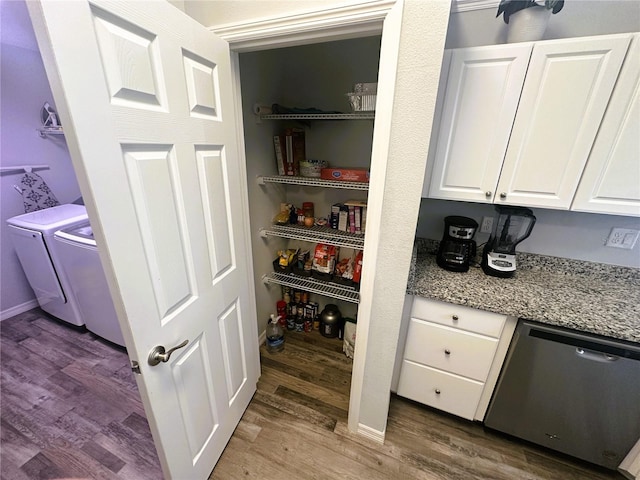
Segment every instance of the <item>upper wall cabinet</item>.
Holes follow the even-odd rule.
[[[640,216],[640,38],[640,34],[634,36],[631,45],[591,152],[572,205],[571,209],[577,211]]]
[[[497,184],[522,88],[533,44],[504,45],[458,49],[445,52],[444,68],[449,65],[445,91],[441,106],[441,119],[430,186],[430,196],[436,198],[475,201],[491,201]]]
[[[453,51],[443,102],[431,177],[428,182],[428,197],[436,198],[564,209],[569,208],[627,51],[632,35],[610,35],[606,36],[545,41],[533,44],[519,44],[483,47]],[[478,64],[488,66],[482,74],[476,74],[476,63],[465,58],[467,52],[485,57]]]

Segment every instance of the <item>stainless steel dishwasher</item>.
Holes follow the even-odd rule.
[[[640,437],[640,345],[541,324],[521,319],[514,334],[505,363],[484,420],[486,426],[497,430],[614,470]]]

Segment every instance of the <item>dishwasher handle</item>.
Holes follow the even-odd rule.
[[[538,340],[562,344],[573,347],[576,355],[582,357],[603,362],[609,362],[618,359],[624,359],[640,361],[640,345],[630,342],[597,336],[592,334],[538,324],[528,320],[521,320],[516,331],[527,337],[532,337]]]
[[[605,363],[614,362],[620,359],[619,357],[606,353],[587,350],[578,346],[575,350],[577,356],[586,360],[588,360]]]

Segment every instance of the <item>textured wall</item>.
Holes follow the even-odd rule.
[[[404,7],[391,131],[381,217],[379,248],[377,252],[375,283],[368,320],[367,346],[361,398],[350,401],[360,403],[358,423],[378,432],[385,432],[389,402],[389,395],[414,235],[432,122],[449,11],[449,1],[436,1],[406,0]],[[354,364],[354,378],[358,371]]]

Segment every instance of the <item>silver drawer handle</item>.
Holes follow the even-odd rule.
[[[184,340],[182,343],[165,352],[165,346],[157,346],[153,348],[150,352],[148,357],[148,361],[149,365],[154,366],[158,365],[161,362],[168,362],[172,353],[176,350],[182,348],[188,344],[189,340]]]
[[[458,321],[459,319],[458,315],[454,314],[452,316],[452,320],[454,321]]]
[[[441,392],[440,389],[436,388],[435,391],[436,394],[439,395],[440,395]]]
[[[445,349],[444,351],[445,355],[450,355],[451,353],[452,352],[448,349]]]

